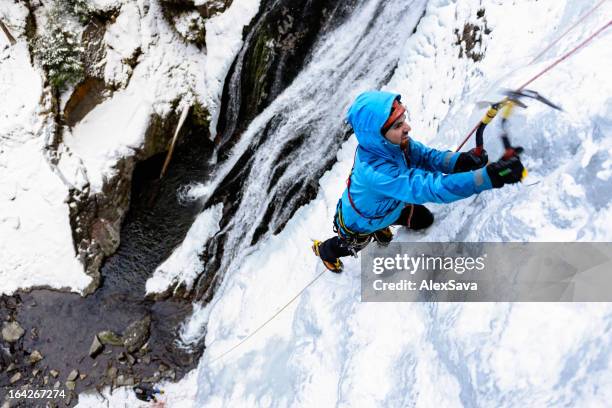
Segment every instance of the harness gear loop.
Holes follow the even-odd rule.
[[[333,224],[333,229],[346,245],[347,248],[356,259],[358,252],[367,246],[371,241],[374,234],[364,234],[355,232],[348,228],[344,222],[342,214],[342,200],[340,199],[337,206]]]

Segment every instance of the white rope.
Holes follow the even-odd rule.
[[[219,360],[240,346],[252,337],[276,317],[292,303],[302,295],[302,293],[306,291],[306,289],[316,282],[326,271],[325,269],[320,273],[303,288],[290,300],[282,307],[276,312],[268,319],[260,325],[252,332],[242,340],[220,355],[212,360],[208,363],[211,364]]]

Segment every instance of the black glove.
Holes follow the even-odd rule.
[[[490,178],[494,188],[500,188],[505,184],[512,184],[521,181],[523,177],[524,167],[522,164],[518,155],[514,155],[507,159],[502,158],[498,161],[490,164],[485,168]]]
[[[486,150],[482,149],[479,156],[476,152],[476,147],[466,152],[460,153],[459,157],[458,157],[453,170],[453,173],[466,172],[466,171],[475,170],[483,167],[487,164],[488,160],[488,156]]]

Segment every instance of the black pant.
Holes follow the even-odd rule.
[[[399,217],[392,225],[401,225],[413,230],[419,230],[427,228],[432,224],[434,219],[433,215],[427,208],[422,205],[414,204],[410,204],[403,209]],[[353,250],[357,252],[365,247],[372,238],[367,238],[367,242],[362,245],[355,245],[350,241],[339,236],[335,236],[322,243],[319,247],[319,251],[321,258],[327,261],[333,262],[338,258],[348,256],[353,254]]]

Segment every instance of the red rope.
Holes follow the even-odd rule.
[[[521,90],[543,75],[561,62],[568,58],[570,56],[589,42],[595,37],[610,26],[612,24],[612,20],[611,20],[598,30],[577,46],[565,54],[543,70],[523,84],[516,90]],[[480,123],[480,121],[467,135],[455,151],[458,152],[474,133],[478,127]]]
[[[552,64],[547,67],[542,71],[530,79],[518,88],[518,90],[521,90],[554,67],[566,59],[579,49],[581,48],[589,42],[600,33],[610,26],[612,23],[611,19],[607,24],[602,27],[581,43],[577,46],[564,55],[558,59]]]
[[[564,37],[584,20],[603,4],[607,0],[602,0],[586,13],[581,16],[575,23],[562,34],[558,38],[542,51],[527,64],[530,65],[537,60]]]

